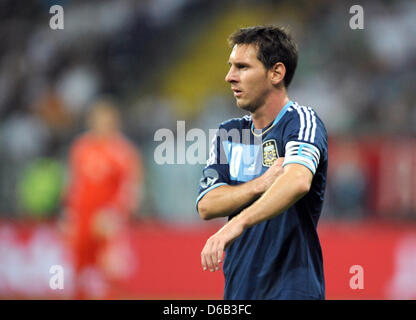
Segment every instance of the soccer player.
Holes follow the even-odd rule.
[[[129,268],[127,256],[121,256],[128,248],[128,240],[127,236],[129,217],[138,206],[138,189],[142,180],[142,163],[140,153],[123,135],[120,130],[120,120],[118,111],[110,101],[99,101],[93,105],[88,117],[89,130],[76,139],[73,143],[70,150],[70,182],[65,203],[67,214],[65,226],[74,261],[76,284],[76,298],[81,299],[95,297],[110,297],[113,289],[109,285],[115,286],[117,279]],[[93,293],[91,289],[98,286],[101,292]],[[92,277],[96,279],[96,283],[92,283]]]
[[[228,217],[228,222],[217,232],[208,239],[201,253],[201,263],[204,270],[218,271],[224,255],[223,268],[225,279],[224,299],[325,299],[325,293],[322,252],[316,229],[323,203],[328,160],[326,128],[312,107],[302,106],[288,98],[287,88],[293,77],[297,64],[297,47],[290,35],[283,28],[272,26],[257,26],[239,29],[228,38],[232,49],[229,59],[229,71],[225,79],[231,86],[238,107],[251,113],[241,118],[230,120],[222,123],[214,140],[207,165],[204,169],[197,200],[197,208],[201,217],[206,220],[221,217]],[[236,130],[240,136],[240,142],[236,137]]]

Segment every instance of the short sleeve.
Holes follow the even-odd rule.
[[[327,159],[327,133],[323,123],[312,108],[297,105],[292,107],[291,116],[283,134],[283,143],[285,151],[285,159],[283,165],[283,167],[291,163],[296,163],[306,166],[314,175],[319,165],[319,164]]]
[[[229,184],[230,180],[229,171],[229,166],[226,154],[224,151],[222,133],[221,135],[222,130],[226,130],[220,127],[217,131],[211,142],[210,149],[209,158],[205,167],[202,172],[202,176],[199,183],[199,188],[198,197],[196,201],[196,207],[199,201],[205,194],[214,189],[220,186]]]

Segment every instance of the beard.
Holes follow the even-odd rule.
[[[243,102],[245,101],[238,101],[238,99],[237,99],[236,103],[239,108],[245,111],[249,111],[247,112],[253,113],[261,107],[265,102],[265,97],[263,96],[260,97],[262,98],[259,98],[253,101]]]
[[[247,111],[251,113],[254,113],[259,107],[259,106],[252,104],[248,104],[240,105],[237,101],[237,106],[241,109],[245,111]]]

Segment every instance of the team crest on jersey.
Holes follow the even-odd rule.
[[[263,153],[263,166],[269,167],[272,166],[276,159],[280,158],[279,157],[278,153],[276,140],[272,139],[270,140],[264,141],[262,145]]]

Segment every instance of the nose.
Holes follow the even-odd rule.
[[[238,81],[237,80],[237,78],[235,73],[233,69],[235,68],[231,67],[227,74],[225,78],[225,81],[230,83]]]

